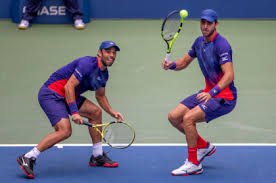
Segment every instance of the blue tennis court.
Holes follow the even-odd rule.
[[[31,147],[14,146],[10,147],[1,146],[0,151],[0,157],[5,166],[1,166],[0,170],[3,182],[38,182],[42,183],[51,182],[83,182],[111,182],[115,183],[128,182],[136,183],[145,182],[176,182],[189,182],[198,183],[203,181],[207,183],[222,182],[227,183],[238,182],[242,183],[247,182],[253,183],[262,182],[276,182],[275,166],[276,162],[275,156],[276,152],[276,145],[262,146],[227,146],[219,145],[214,155],[206,158],[203,162],[204,174],[191,176],[172,176],[170,172],[181,165],[187,155],[186,146],[145,146],[133,146],[125,150],[114,150],[108,147],[104,147],[104,151],[110,151],[110,157],[119,162],[119,168],[90,167],[88,163],[91,152],[91,147],[87,146],[65,146],[62,148],[55,147],[42,154],[36,163],[35,170],[36,179],[31,180],[26,178],[17,164],[15,158],[18,155],[29,150]]]

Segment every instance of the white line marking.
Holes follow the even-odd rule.
[[[55,145],[57,148],[63,148],[63,145],[61,144]]]
[[[214,145],[219,146],[276,146],[276,143],[214,143]],[[133,144],[130,146],[187,146],[187,144],[175,143],[168,143],[160,144],[158,143],[154,144],[146,143],[148,144],[142,143],[138,144]],[[35,146],[38,144],[0,144],[0,147],[30,147]],[[61,148],[65,146],[92,146],[92,144],[58,144],[54,146],[58,147],[56,148]],[[107,144],[103,144],[103,146],[108,146]]]

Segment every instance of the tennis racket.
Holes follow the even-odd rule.
[[[83,124],[93,128],[101,134],[102,138],[106,144],[107,143],[110,146],[117,149],[123,149],[128,147],[134,142],[135,136],[135,132],[133,128],[127,123],[123,122],[112,122],[100,124],[92,124],[88,122],[84,121]]]
[[[161,35],[164,41],[166,42],[167,46],[167,50],[166,59],[168,63],[170,60],[170,55],[173,43],[181,31],[184,18],[180,16],[180,12],[179,10],[175,10],[171,12],[170,12],[164,20],[161,29]]]

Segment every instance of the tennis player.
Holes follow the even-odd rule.
[[[234,73],[232,63],[232,50],[228,41],[217,32],[218,21],[216,12],[210,8],[202,12],[200,22],[200,26],[203,36],[198,37],[187,54],[174,62],[167,62],[165,58],[162,63],[162,67],[166,70],[170,69],[178,71],[184,69],[197,57],[198,62],[205,79],[206,85],[205,89],[198,92],[188,97],[182,101],[169,113],[168,118],[171,124],[181,132],[186,135],[186,139],[188,146],[188,157],[182,166],[172,171],[172,175],[186,175],[199,174],[203,172],[202,164],[201,163],[206,156],[210,156],[216,151],[216,147],[209,142],[200,137],[196,128],[196,124],[204,121],[208,123],[214,119],[231,112],[234,108],[236,104],[237,92],[233,82],[234,78]]]
[[[120,121],[124,119],[122,114],[113,110],[110,105],[105,94],[105,88],[108,78],[108,67],[112,66],[115,60],[117,51],[121,50],[113,41],[103,41],[99,48],[97,57],[88,56],[77,59],[53,73],[40,89],[38,96],[39,103],[49,119],[55,131],[49,134],[35,147],[27,153],[17,157],[17,161],[24,173],[30,178],[34,178],[33,166],[40,153],[50,148],[59,142],[64,140],[71,136],[72,131],[69,116],[72,115],[72,120],[77,124],[82,124],[83,122],[82,117],[88,118],[90,123],[97,124],[102,124],[102,108],[113,117]],[[117,167],[118,163],[113,161],[103,152],[101,135],[97,131],[92,128],[89,128],[89,132],[93,143],[93,151],[89,163],[92,166]],[[97,101],[101,108],[92,102],[80,95],[88,90],[95,91],[95,96]]]

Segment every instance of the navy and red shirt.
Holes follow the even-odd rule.
[[[79,96],[83,93],[89,90],[94,91],[98,90],[101,87],[105,87],[108,79],[108,72],[107,68],[103,71],[101,71],[99,65],[99,61],[97,57],[85,56],[87,57],[82,57],[77,59],[61,68],[52,74],[49,78],[44,84],[47,87],[53,91],[57,93],[63,97],[65,97],[65,91],[64,87],[73,73],[77,80],[78,78],[79,84],[75,89],[75,93],[77,98]]]
[[[198,37],[195,41],[192,47],[188,53],[193,58],[197,57],[199,65],[203,74],[205,78],[206,88],[202,91],[209,92],[213,87],[217,85],[217,84],[224,75],[220,66],[228,62],[232,62],[232,50],[230,45],[226,39],[216,32],[214,36],[210,42],[206,43],[203,36]],[[237,92],[233,80],[228,86],[217,95],[214,97],[219,98],[223,98],[227,100],[235,100],[237,97]]]

